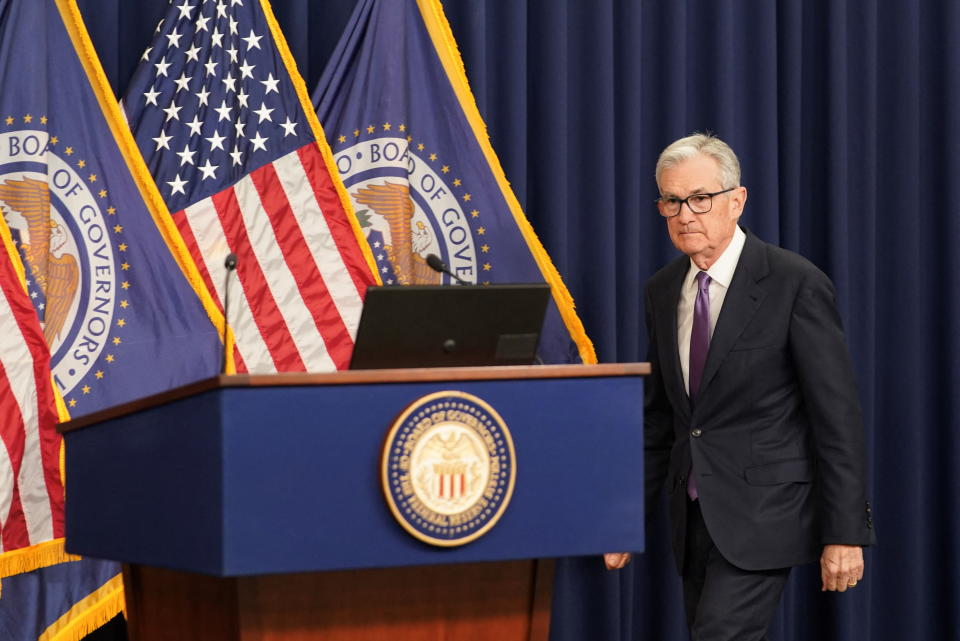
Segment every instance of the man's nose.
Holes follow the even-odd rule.
[[[696,215],[690,207],[689,202],[686,201],[681,203],[679,211],[677,215],[678,221],[683,224],[688,224],[694,221],[696,217]]]

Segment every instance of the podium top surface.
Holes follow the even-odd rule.
[[[413,368],[370,370],[352,370],[324,373],[293,373],[219,375],[89,414],[60,424],[57,431],[64,433],[90,426],[111,419],[216,389],[247,387],[313,386],[455,381],[478,381],[565,378],[581,378],[650,375],[650,363],[613,363],[592,365],[567,364],[563,365],[459,367],[451,368]]]

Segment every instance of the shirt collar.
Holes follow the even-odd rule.
[[[711,279],[725,288],[729,288],[732,279],[746,240],[746,235],[737,224],[732,238],[729,244],[718,259],[707,271]],[[691,258],[689,271],[685,280],[688,285],[700,270]]]

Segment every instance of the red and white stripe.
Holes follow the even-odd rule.
[[[57,417],[51,381],[49,352],[36,314],[5,252],[0,252],[0,376],[0,541],[0,552],[8,552],[63,536],[63,490],[59,467],[60,436],[56,432]]]
[[[238,256],[237,275],[240,285],[230,283],[229,323],[236,337],[235,355],[238,372],[330,371],[348,367],[366,288],[374,281],[316,143],[312,143],[257,169],[227,189],[180,211],[173,217],[209,289],[222,310],[225,256],[232,251]]]

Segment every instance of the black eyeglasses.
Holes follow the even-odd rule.
[[[713,197],[735,190],[737,187],[731,187],[718,192],[693,194],[683,199],[671,196],[662,196],[655,201],[662,217],[668,218],[673,217],[679,214],[684,203],[686,203],[691,212],[698,214],[704,214],[709,212],[712,208]]]

